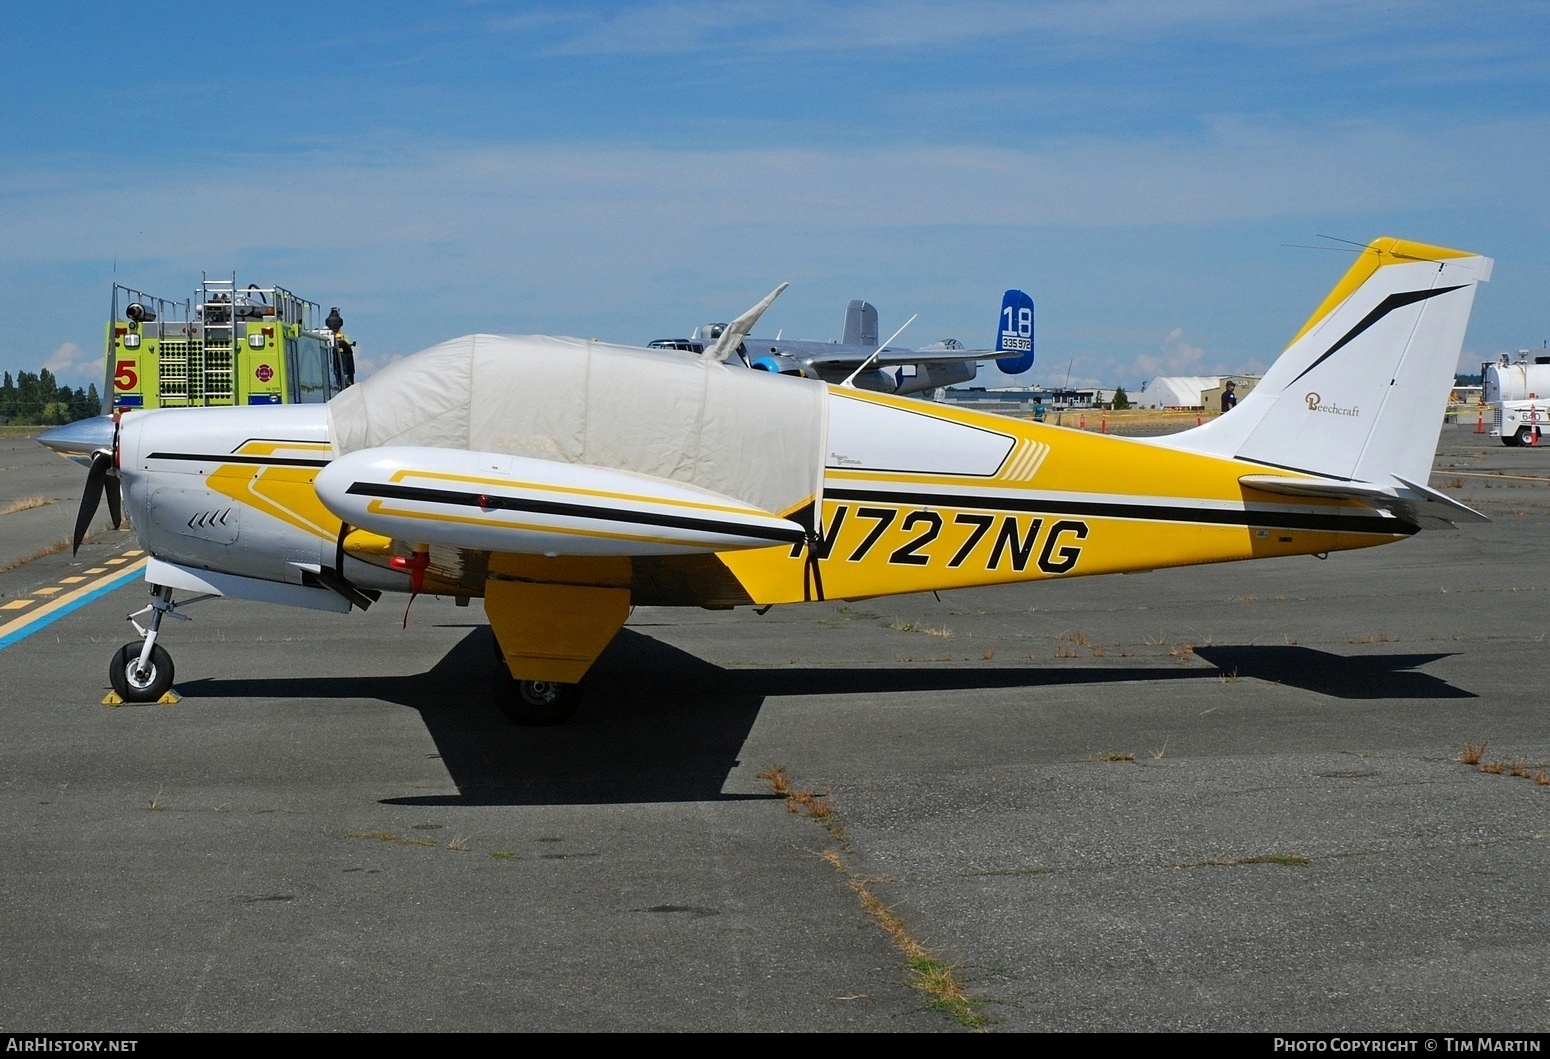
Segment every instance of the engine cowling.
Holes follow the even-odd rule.
[[[753,369],[784,375],[814,378],[819,376],[810,374],[800,362],[781,354],[766,354],[752,359],[750,365]]]

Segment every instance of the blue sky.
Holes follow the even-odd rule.
[[[112,282],[182,299],[203,272],[283,287],[342,311],[368,365],[471,331],[561,333],[640,343],[736,315],[784,279],[792,282],[758,331],[835,339],[847,300],[864,296],[878,306],[884,335],[919,313],[901,341],[988,344],[1003,288],[1022,285],[1038,303],[1038,381],[1136,385],[1155,374],[1237,372],[1268,364],[1349,263],[1338,242],[1392,234],[1495,256],[1495,276],[1478,297],[1465,357],[1539,345],[1550,339],[1550,9],[1541,3],[1101,0],[1094,2],[613,3],[102,4],[22,2],[10,5],[0,51],[5,156],[0,181],[0,369],[50,368],[73,385],[96,380]]]

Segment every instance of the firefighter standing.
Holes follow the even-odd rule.
[[[330,312],[324,322],[333,335],[333,369],[336,388],[341,390],[354,384],[355,378],[354,344],[343,332],[343,320],[337,307],[331,307]]]

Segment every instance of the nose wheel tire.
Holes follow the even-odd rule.
[[[174,667],[169,653],[158,644],[153,646],[145,669],[140,669],[139,660],[144,645],[140,641],[124,645],[114,656],[109,667],[109,679],[112,687],[123,701],[134,703],[156,702],[171,689],[174,677]]]

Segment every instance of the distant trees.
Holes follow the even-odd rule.
[[[1111,402],[1111,409],[1120,410],[1130,409],[1131,403],[1126,392],[1121,385],[1115,389]]]
[[[0,390],[0,423],[35,425],[60,425],[101,414],[101,401],[94,383],[85,391],[60,385],[50,371],[45,368],[36,374],[24,371],[18,373],[14,380],[10,372],[5,372]]]

